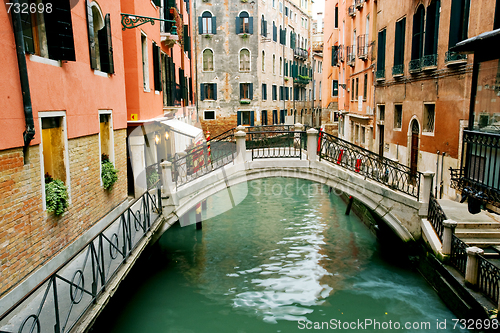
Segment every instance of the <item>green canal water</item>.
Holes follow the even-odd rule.
[[[182,228],[177,224],[165,233],[149,256],[141,261],[120,288],[93,328],[93,332],[226,332],[237,333],[272,332],[303,332],[321,328],[325,331],[332,330],[378,332],[393,330],[403,332],[462,332],[458,327],[453,330],[455,317],[421,276],[412,267],[408,260],[389,260],[400,251],[390,246],[383,246],[355,214],[345,215],[346,204],[325,186],[303,180],[280,178],[267,178],[248,182],[231,188],[231,195],[245,197],[241,203],[232,208],[227,192],[212,196],[207,201],[207,214],[215,216],[203,222],[203,230],[196,230],[194,225]]]

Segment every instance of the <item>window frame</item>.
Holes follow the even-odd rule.
[[[206,47],[202,52],[202,72],[215,72],[215,69],[214,54],[213,50],[214,49]],[[212,69],[210,70],[205,70],[205,53],[206,51],[210,51],[212,54],[212,61],[211,59],[212,65]]]
[[[251,72],[251,51],[247,48],[241,48],[238,53],[239,72]],[[242,68],[242,64],[245,64],[241,61],[243,61],[242,57],[242,53],[243,51],[247,51],[248,53],[248,69],[245,69],[245,67]]]
[[[402,131],[403,117],[403,104],[399,103],[395,103],[394,106],[394,116],[393,127],[393,131]],[[398,120],[397,117],[398,113],[400,116],[400,117]],[[395,127],[398,125],[397,122],[399,120],[399,127]]]
[[[204,110],[203,113],[203,120],[216,120],[216,110]],[[206,117],[206,113],[209,112],[213,112],[213,118],[210,118],[210,119]]]
[[[423,136],[424,135],[433,136],[435,132],[436,126],[436,112],[435,103],[431,102],[424,102],[423,105],[423,119],[421,132]],[[429,130],[427,126],[428,126],[428,107],[430,106],[432,105],[433,118],[432,121],[432,130]]]

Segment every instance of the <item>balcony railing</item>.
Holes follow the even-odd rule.
[[[434,69],[437,67],[437,54],[433,54],[429,55],[425,55],[422,59],[422,68],[423,70]]]
[[[366,59],[368,54],[368,45],[367,36],[368,35],[364,34],[357,37],[357,43],[358,47],[357,48],[357,52],[358,58],[362,59]]]
[[[300,48],[295,48],[294,51],[294,55],[301,58],[306,59],[308,58],[308,51],[304,49]]]
[[[350,6],[348,8],[348,14],[353,17],[354,16],[356,15],[356,10],[354,5]]]
[[[401,65],[396,65],[393,67],[392,68],[392,74],[394,77],[401,76],[404,74],[404,64],[399,64]]]
[[[348,65],[353,66],[355,61],[356,55],[355,51],[356,51],[354,46],[347,46],[346,50],[347,56],[347,61]]]
[[[377,70],[375,74],[375,76],[377,80],[381,80],[385,79],[385,70],[383,69],[379,70]]]
[[[309,83],[311,79],[310,77],[306,76],[299,75],[297,78],[294,78],[294,83],[297,84],[301,85],[305,85],[309,84]]]
[[[355,0],[355,7],[358,8],[362,7],[364,2],[366,1],[364,0]]]
[[[344,62],[344,45],[340,44],[342,45],[339,45],[338,52],[337,50],[338,57],[338,61],[340,62]]]
[[[451,51],[447,51],[445,54],[445,63],[447,64],[458,63],[462,63],[467,60],[467,54],[462,54],[455,52]]]
[[[409,62],[409,72],[412,73],[418,72],[421,71],[422,67],[422,59],[420,58],[416,59],[414,59]]]

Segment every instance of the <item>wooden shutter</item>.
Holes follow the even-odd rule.
[[[48,51],[50,59],[59,60],[76,61],[74,42],[72,25],[71,10],[69,0],[64,1],[52,2],[52,9],[51,13],[45,11],[44,16],[46,32]]]
[[[212,84],[213,86],[214,100],[217,100],[217,84],[215,83]]]
[[[399,65],[402,65],[404,61],[404,55],[405,33],[405,28],[406,18],[404,18],[397,22],[396,21],[395,42],[394,64],[395,66]]]
[[[449,32],[449,48],[453,47],[461,40],[461,36],[460,29],[462,21],[462,4],[463,0],[452,0],[451,7],[451,12]]]
[[[249,34],[253,34],[253,17],[249,17]]]
[[[200,15],[200,17],[198,17],[198,21],[199,29],[198,27],[199,33],[199,34],[203,34],[204,33],[203,28],[203,19]]]
[[[201,101],[205,100],[205,85],[206,84],[202,83],[200,85],[200,100],[203,100]]]
[[[216,18],[215,16],[212,16],[212,34],[216,34],[217,29]]]
[[[249,86],[249,99],[253,100],[253,83],[250,83]]]
[[[103,28],[98,31],[98,36],[100,53],[101,71],[113,74],[114,71],[112,40],[110,21],[110,14],[108,13],[105,17],[105,24]]]
[[[237,111],[237,124],[238,126],[241,125],[241,111]]]
[[[240,34],[241,32],[241,22],[240,17],[236,17],[235,22],[235,30],[236,34]]]
[[[160,58],[159,53],[159,47],[154,43],[152,43],[153,66],[154,82],[154,89],[158,91],[161,91],[161,70],[159,58]]]
[[[421,58],[423,54],[422,55],[423,41],[423,35],[424,13],[423,5],[420,5],[413,17],[413,28],[412,47],[412,51],[411,58],[412,60]]]
[[[273,21],[273,41],[276,42],[277,42],[277,28],[275,24],[274,23]]]
[[[254,126],[254,111],[250,111],[250,126]]]
[[[86,0],[87,21],[88,35],[89,46],[90,60],[90,64],[92,69],[97,69],[97,62],[96,53],[95,40],[93,22],[93,18],[91,5],[89,0]]]
[[[431,3],[427,8],[427,14],[425,34],[425,43],[424,54],[427,55],[437,54],[437,48],[439,25],[439,8],[440,4],[439,0]]]
[[[382,30],[378,33],[378,48],[377,67],[377,71],[382,70],[385,68],[385,54],[386,34],[386,29]]]
[[[186,94],[186,88],[187,88],[185,84],[184,70],[180,68],[179,69],[179,78],[181,94],[181,98],[185,100]]]
[[[157,6],[159,7],[161,5],[161,1],[159,0],[153,0],[153,3]]]
[[[31,16],[30,12],[24,14],[21,9],[20,12],[21,24],[23,35],[24,47],[24,51],[31,54],[35,54],[35,46],[33,36],[33,30]],[[25,3],[29,6],[30,1],[26,0],[22,0],[18,3],[22,6],[19,8],[23,8],[23,4]],[[11,13],[14,15],[14,12]]]

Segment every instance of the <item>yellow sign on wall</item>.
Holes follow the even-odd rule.
[[[131,114],[131,120],[133,121],[138,120],[138,114]]]

